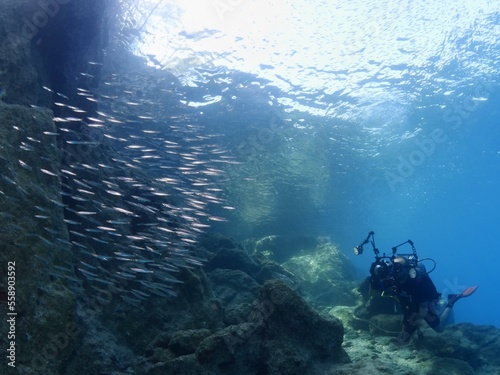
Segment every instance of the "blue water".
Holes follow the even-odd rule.
[[[413,139],[392,147],[403,146],[404,151],[395,151],[385,170],[398,176],[397,181],[384,190],[375,192],[369,186],[367,196],[377,200],[372,209],[364,215],[363,224],[376,231],[381,244],[380,248],[390,252],[391,247],[409,238],[414,241],[421,258],[430,256],[437,261],[437,268],[431,275],[437,287],[444,295],[459,292],[469,285],[480,285],[479,291],[468,300],[458,303],[455,309],[455,321],[464,321],[480,324],[500,325],[497,309],[500,296],[496,283],[498,250],[499,201],[497,184],[499,180],[499,134],[496,105],[499,99],[497,77],[484,80],[480,79],[463,91],[464,95],[454,100],[459,104],[479,93],[486,99],[470,107],[458,107],[453,124],[441,113],[437,113],[430,108],[414,109],[422,122],[426,122],[428,127]],[[435,138],[443,142],[433,141],[432,130],[440,129],[442,137]],[[364,235],[357,224],[353,223],[354,230],[360,232],[360,240]],[[358,265],[366,265],[367,260],[352,259]],[[399,179],[398,168],[402,168],[404,178]],[[441,104],[437,95],[436,104]],[[422,146],[425,141],[428,149]]]
[[[228,2],[218,11],[206,4],[203,19],[189,25],[183,23],[196,12],[187,4],[183,11],[169,12],[186,16],[172,21],[161,32],[154,22],[162,17],[161,6],[144,27],[145,37],[133,48],[136,54],[150,54],[149,36],[157,43],[162,32],[167,32],[169,42],[150,63],[175,74],[188,91],[186,106],[196,112],[196,118],[209,132],[221,134],[219,141],[241,164],[227,168],[226,198],[235,211],[226,214],[230,222],[216,225],[214,229],[240,239],[276,234],[328,235],[352,260],[362,277],[367,274],[374,255],[369,251],[356,258],[351,251],[373,229],[380,251],[389,253],[391,247],[409,239],[413,240],[420,258],[433,258],[438,264],[431,277],[442,294],[456,293],[471,285],[481,286],[469,299],[456,303],[455,320],[500,326],[498,278],[500,203],[497,185],[500,181],[500,131],[498,127],[500,92],[500,7],[494,2],[482,1],[460,4],[450,1],[428,3],[388,1],[369,4],[359,1],[339,1],[334,5],[319,1],[279,1],[267,8],[259,2]]]
[[[301,182],[299,174],[305,172],[297,165],[296,175],[290,170],[273,178],[267,177],[262,181],[279,181],[272,191],[274,201],[285,201],[269,210],[266,203],[258,197],[249,197],[254,208],[269,212],[263,221],[256,220],[245,227],[234,218],[225,229],[228,234],[242,237],[275,234],[311,234],[328,235],[350,257],[362,275],[367,275],[373,255],[369,250],[359,257],[353,257],[351,250],[373,229],[376,233],[377,245],[382,252],[390,253],[390,248],[408,239],[414,240],[420,258],[433,258],[438,264],[431,277],[442,294],[457,293],[472,285],[480,285],[478,292],[467,300],[457,303],[454,316],[457,322],[465,321],[478,324],[500,325],[495,305],[500,298],[497,280],[499,206],[498,185],[500,173],[500,136],[495,106],[500,99],[500,92],[494,79],[483,84],[481,76],[478,85],[482,100],[470,108],[458,113],[452,123],[445,118],[445,109],[436,107],[447,106],[447,99],[438,95],[426,99],[427,105],[423,107],[421,102],[407,103],[405,122],[392,129],[346,129],[347,125],[327,130],[330,140],[319,139],[314,133],[325,127],[323,119],[306,114],[300,116],[308,127],[288,129],[285,133],[294,135],[295,140],[289,140],[290,146],[303,143],[296,138],[312,138],[317,149],[307,150],[306,157],[321,160],[328,176],[321,187],[308,173]],[[249,110],[242,115],[255,128],[262,120]],[[280,187],[280,183],[286,185],[306,184],[306,189],[291,192],[289,187]],[[311,196],[319,189],[324,189],[321,202],[313,204]],[[463,89],[461,98],[473,98],[475,87]],[[255,107],[260,94],[256,93],[254,98],[247,98],[245,107]],[[217,121],[225,122],[227,114],[218,113]],[[263,145],[258,153],[274,152]],[[349,126],[360,127],[354,120]],[[238,144],[245,144],[249,140],[244,138]],[[378,110],[385,111],[383,102]],[[245,181],[231,182],[235,186]],[[388,107],[388,116],[393,114]]]

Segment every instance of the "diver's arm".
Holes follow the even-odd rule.
[[[370,287],[372,290],[383,291],[382,287],[381,286],[380,278],[379,278],[375,276],[371,276],[369,279],[370,283]]]

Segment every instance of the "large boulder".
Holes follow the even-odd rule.
[[[302,236],[284,235],[268,235],[254,242],[253,251],[255,255],[261,255],[271,259],[279,263],[284,263],[292,257],[303,255],[314,249],[321,243],[321,239],[315,237],[300,235]]]
[[[201,253],[206,260],[204,268],[210,282],[211,287],[216,295],[223,303],[227,307],[232,307],[244,303],[252,303],[257,298],[258,288],[267,281],[275,279],[279,279],[294,289],[297,287],[297,278],[292,274],[275,262],[264,257],[260,257],[255,254],[249,254],[245,248],[233,240],[221,236],[213,235],[206,235],[201,242]]]
[[[270,375],[289,374],[323,374],[326,367],[349,361],[342,347],[343,335],[343,326],[337,319],[324,317],[313,311],[298,294],[280,281],[274,280],[266,283],[261,287],[256,301],[246,309],[245,314],[240,317],[239,323],[225,327],[204,338],[209,332],[197,330],[184,332],[157,340],[150,345],[150,353],[154,353],[156,358],[163,358],[164,362],[158,361],[147,371],[147,375],[174,373],[175,369],[185,368],[188,374],[254,374],[265,373]],[[180,347],[184,350],[174,353],[173,347]]]
[[[357,294],[353,291],[358,283],[355,270],[349,259],[335,245],[325,238],[317,238],[314,246],[302,248],[300,252],[291,252],[291,256],[281,265],[293,274],[300,280],[299,285],[301,292],[308,301],[318,308],[324,307],[328,308],[333,306],[342,305],[355,305],[358,299]]]

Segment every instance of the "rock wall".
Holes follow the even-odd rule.
[[[103,31],[107,1],[51,0],[42,1],[20,0],[2,0],[0,4],[0,264],[0,292],[3,300],[0,306],[10,320],[0,319],[1,347],[6,347],[11,358],[0,363],[0,374],[58,374],[80,342],[82,330],[77,312],[77,293],[61,283],[58,276],[62,273],[74,278],[71,248],[63,213],[60,176],[61,152],[57,144],[57,129],[53,121],[53,106],[58,92],[76,92],[75,87],[79,85],[80,71],[88,72],[87,61],[98,58],[104,44]],[[85,22],[89,28],[77,27]]]
[[[35,29],[28,30],[26,26],[38,12],[37,7],[35,2],[26,0],[5,0],[0,3],[0,88],[6,91],[3,99],[5,102],[26,105],[43,103],[49,104],[49,95],[43,92],[40,82],[42,73],[37,68],[37,63],[34,58],[35,53],[32,47],[32,38],[37,33]]]
[[[60,160],[60,154],[55,143],[55,128],[50,110],[0,103],[0,161],[1,167],[0,190],[0,241],[2,249],[0,256],[0,289],[8,292],[9,299],[5,304],[5,310],[13,315],[14,323],[8,327],[5,319],[1,320],[1,332],[13,332],[12,340],[2,334],[1,341],[6,340],[7,347],[14,347],[13,364],[20,369],[25,366],[42,371],[46,374],[58,373],[59,364],[68,357],[77,334],[75,316],[76,306],[74,294],[66,288],[53,282],[54,266],[68,268],[71,261],[71,255],[67,231],[63,218],[58,171]],[[6,369],[2,362],[0,373]],[[7,280],[7,270],[10,263],[9,275]]]
[[[106,10],[108,1],[56,0],[33,1],[29,0],[5,0],[0,3],[0,88],[6,91],[3,100],[7,103],[26,105],[36,105],[52,108],[57,95],[44,89],[43,85],[70,97],[75,104],[82,99],[77,96],[76,87],[96,87],[99,81],[99,65],[93,65],[88,62],[102,61],[103,49],[107,41],[107,23]]]

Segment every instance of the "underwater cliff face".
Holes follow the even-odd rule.
[[[56,130],[50,110],[0,103],[0,152],[1,175],[0,188],[0,231],[2,273],[0,288],[9,293],[9,310],[16,313],[15,343],[17,350],[15,358],[20,369],[26,366],[50,374],[58,368],[60,363],[67,359],[75,342],[70,342],[68,334],[76,336],[76,295],[69,290],[52,282],[59,267],[65,269],[72,261],[72,253],[64,220],[60,190],[60,180],[58,172],[61,161],[61,154],[55,140]],[[52,338],[63,335],[67,344],[59,348],[53,346]],[[7,281],[7,264],[12,264],[15,279]],[[2,318],[2,332],[8,332],[6,321]]]
[[[11,103],[26,105],[37,104],[39,95],[44,93],[39,86],[41,73],[37,69],[37,63],[31,48],[31,34],[23,33],[23,20],[22,16],[35,14],[36,10],[36,5],[30,1],[3,1],[0,5],[0,76],[1,88],[5,91],[2,100]],[[48,100],[44,104],[51,104]]]
[[[63,272],[73,273],[74,254],[65,220],[64,204],[61,192],[61,170],[63,163],[63,151],[58,140],[59,130],[54,121],[52,94],[42,87],[51,85],[50,68],[56,68],[54,62],[46,58],[55,50],[46,44],[52,37],[51,33],[60,18],[80,1],[70,6],[67,1],[40,2],[26,1],[2,1],[0,5],[0,85],[2,92],[0,100],[0,162],[1,166],[0,193],[0,239],[2,250],[0,254],[2,265],[0,289],[8,293],[7,301],[1,303],[11,314],[9,323],[2,318],[2,332],[10,332],[9,337],[2,335],[2,347],[10,348],[8,364],[2,363],[0,373],[33,373],[56,374],[68,359],[80,340],[82,330],[77,313],[77,294],[57,281]],[[62,68],[63,60],[57,67]]]

